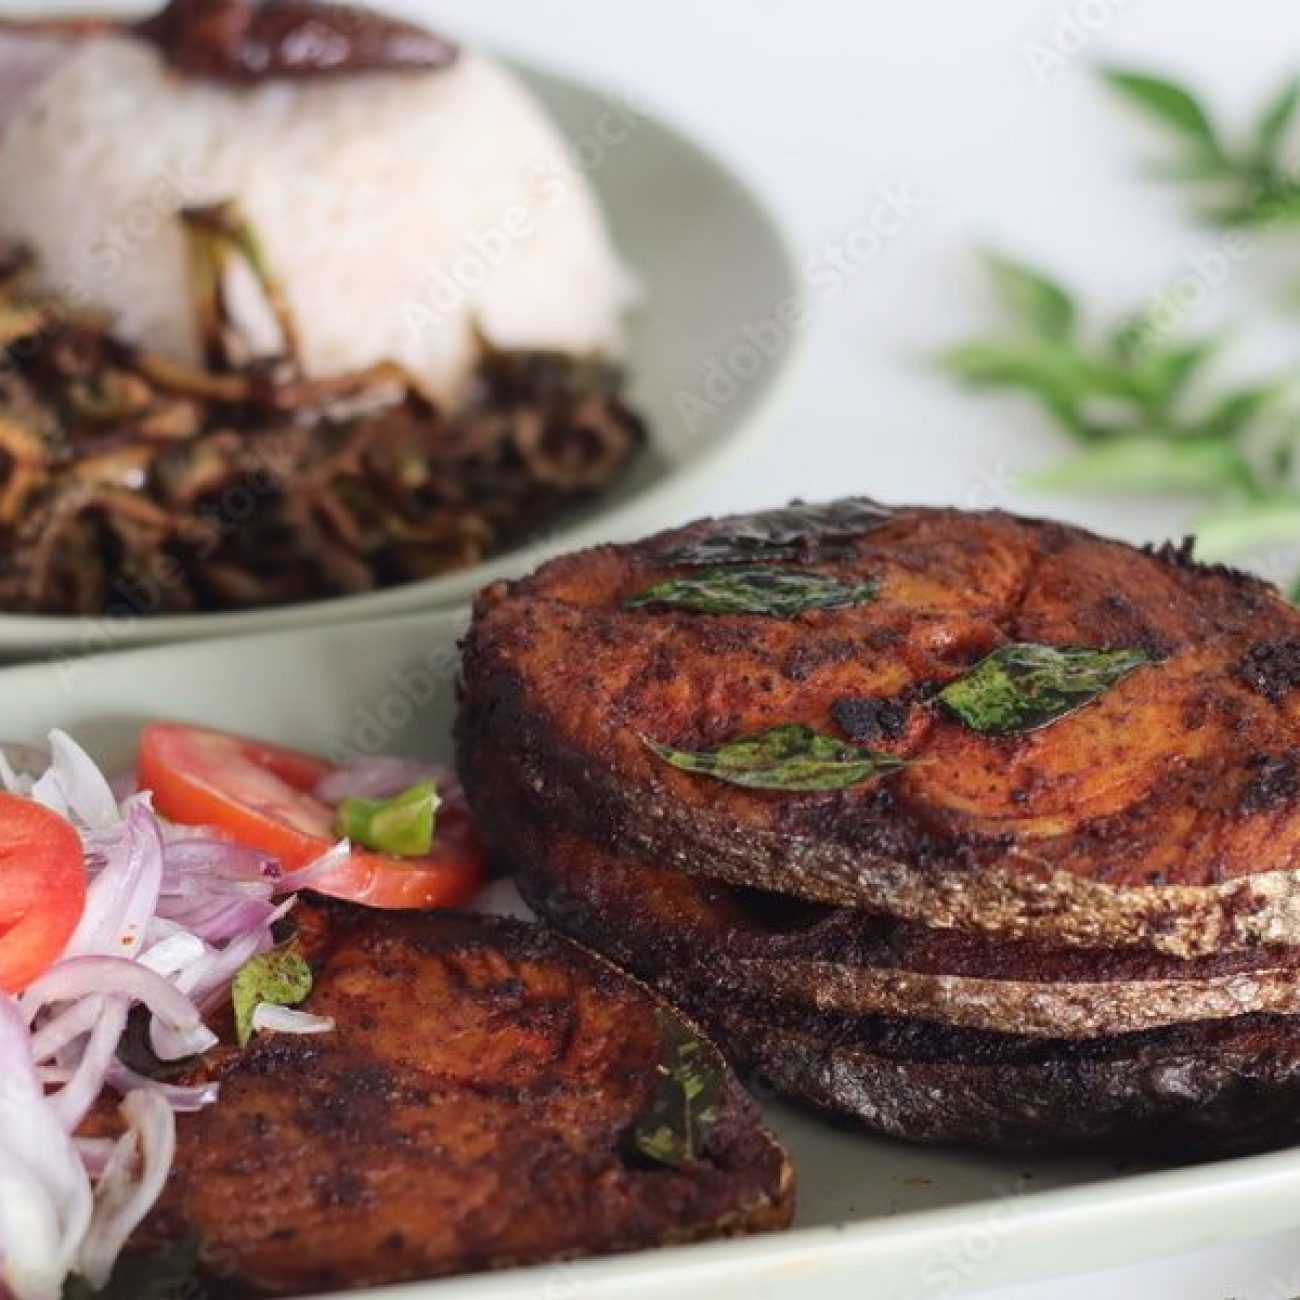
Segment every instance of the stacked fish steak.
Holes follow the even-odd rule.
[[[1064,525],[993,513],[886,507],[852,499],[696,524],[637,544],[574,554],[481,594],[464,652],[461,769],[485,831],[532,905],[554,925],[651,981],[704,1022],[737,1062],[792,1096],[900,1137],[1011,1148],[1153,1149],[1181,1155],[1256,1148],[1293,1139],[1300,1114],[1300,615],[1266,583],[1192,562],[1187,547],[1143,551]]]

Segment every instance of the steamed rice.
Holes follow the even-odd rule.
[[[388,359],[402,362],[439,394],[453,395],[475,361],[474,324],[498,346],[617,352],[629,286],[590,188],[537,104],[509,73],[486,58],[467,53],[449,70],[264,84],[247,90],[188,81],[167,70],[154,47],[124,36],[82,42],[9,114],[0,148],[0,237],[32,245],[51,284],[73,300],[109,309],[122,335],[175,358],[196,362],[200,356],[177,209],[234,199],[253,224],[286,291],[310,374],[334,374]]]

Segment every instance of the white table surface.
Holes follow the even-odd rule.
[[[1028,499],[1014,491],[1014,473],[1055,453],[1052,436],[1018,402],[976,398],[949,388],[920,364],[927,350],[991,319],[968,248],[974,238],[994,240],[1048,262],[1095,290],[1102,309],[1118,308],[1165,284],[1215,241],[1182,221],[1177,200],[1134,174],[1146,137],[1091,83],[1089,62],[1112,57],[1185,71],[1230,110],[1247,111],[1267,86],[1300,60],[1300,33],[1292,5],[1261,0],[999,0],[993,5],[951,0],[601,0],[411,0],[446,26],[631,90],[729,156],[778,211],[806,262],[829,262],[889,190],[912,212],[833,288],[823,274],[811,290],[819,306],[802,375],[766,449],[700,506],[719,509],[865,489],[887,499],[1019,506],[1070,515],[1139,538],[1183,527],[1187,513],[1158,504]],[[1300,1234],[1144,1266],[1000,1291],[997,1300],[1096,1300],[1289,1300],[1300,1293]],[[1194,324],[1208,324],[1258,296],[1276,264],[1264,251],[1233,268],[1226,284],[1206,293]],[[1283,348],[1282,339],[1260,333],[1260,352]]]
[[[1300,62],[1295,6],[1274,0],[1021,0],[652,0],[408,0],[409,5],[445,27],[629,89],[721,150],[770,199],[811,270],[867,225],[883,194],[893,192],[911,212],[861,263],[830,285],[824,273],[810,287],[819,309],[802,375],[766,449],[699,505],[719,509],[865,489],[886,499],[1018,506],[1064,514],[1142,539],[1179,529],[1190,516],[1160,503],[1028,498],[1014,491],[1014,474],[1060,450],[1035,416],[1016,402],[975,397],[947,387],[921,364],[927,350],[993,318],[968,249],[973,239],[995,240],[1045,261],[1090,287],[1103,309],[1119,309],[1193,268],[1216,242],[1181,219],[1177,198],[1137,177],[1137,160],[1150,139],[1094,85],[1088,65],[1105,57],[1147,63],[1188,74],[1230,111],[1247,112],[1269,86]],[[1055,1300],[1289,1300],[1300,1293],[1299,1233],[1140,1267],[999,1291],[998,1300],[1045,1297]],[[1258,298],[1279,268],[1266,250],[1233,266],[1224,283],[1204,293],[1193,323],[1203,326]],[[1285,336],[1264,331],[1246,350],[1285,355]]]

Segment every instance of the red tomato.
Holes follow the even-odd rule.
[[[75,930],[84,909],[86,886],[84,856],[80,836],[68,821],[33,800],[0,793],[0,991],[19,993],[59,957]]]
[[[274,855],[287,873],[307,866],[335,843],[334,810],[310,792],[334,767],[316,757],[221,732],[178,724],[160,723],[147,726],[141,734],[138,763],[139,784],[152,792],[158,813],[181,824],[215,827],[237,842]],[[458,788],[441,791],[432,853],[424,857],[394,857],[355,847],[347,860],[311,881],[311,890],[379,908],[425,908],[457,906],[471,898],[482,878],[485,854],[463,796]]]

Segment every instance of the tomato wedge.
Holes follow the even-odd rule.
[[[160,723],[147,726],[141,734],[138,759],[139,785],[153,792],[155,808],[161,815],[182,824],[214,827],[235,841],[275,856],[287,873],[306,867],[335,843],[334,810],[310,792],[334,767],[320,758],[243,737],[182,724]],[[486,856],[462,793],[456,787],[441,790],[432,853],[422,857],[395,857],[355,847],[347,860],[311,879],[311,890],[378,908],[408,909],[458,906],[471,898],[482,878]]]
[[[84,909],[86,890],[84,855],[80,836],[67,820],[32,800],[8,794],[0,794],[0,991],[19,993],[59,957],[75,930]]]

